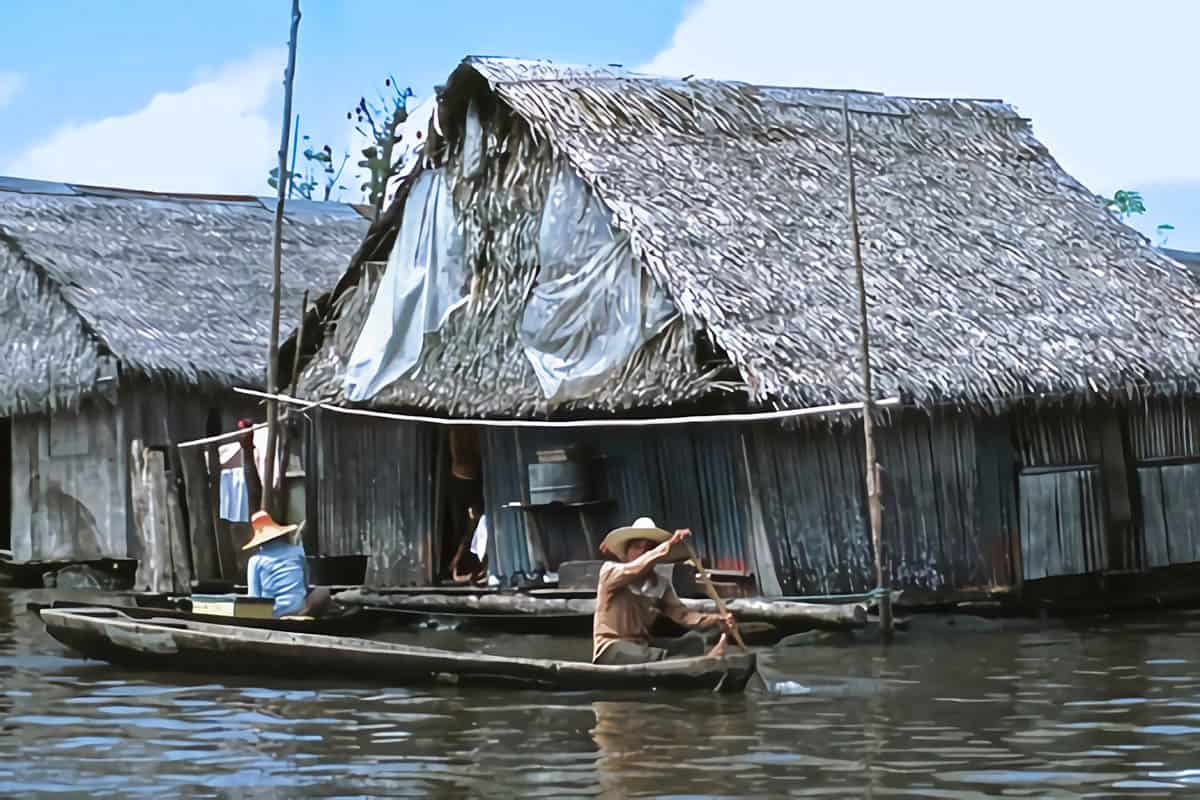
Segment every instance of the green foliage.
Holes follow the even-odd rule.
[[[1175,230],[1174,226],[1170,224],[1161,224],[1156,227],[1156,231],[1159,237],[1158,242],[1158,247],[1165,247],[1170,232]]]
[[[1128,219],[1132,215],[1145,213],[1146,209],[1142,197],[1139,192],[1126,190],[1118,190],[1109,198],[1102,198],[1105,202],[1106,209],[1115,214],[1122,220]]]
[[[290,183],[289,188],[289,197],[292,191],[307,200],[320,199],[327,202],[335,189],[342,191],[347,187],[338,184],[349,157],[348,153],[343,154],[339,163],[335,168],[332,148],[328,144],[316,150],[310,143],[311,137],[306,135],[301,138],[307,144],[302,153],[305,160],[303,171],[287,171],[287,179]],[[279,170],[276,166],[270,171],[268,183],[272,188],[279,189]],[[319,189],[322,195],[317,197]]]
[[[363,158],[356,164],[367,170],[367,180],[361,184],[361,189],[367,196],[369,203],[378,209],[382,207],[388,179],[394,174],[396,166],[393,156],[394,145],[400,140],[396,130],[408,119],[407,100],[413,96],[412,88],[401,89],[390,76],[385,82],[387,96],[381,94],[377,102],[368,103],[363,96],[353,111],[347,114],[347,118],[357,122],[356,129],[361,136],[373,142],[361,151]]]

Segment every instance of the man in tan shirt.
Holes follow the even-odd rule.
[[[600,569],[593,627],[593,663],[615,665],[651,662],[670,657],[704,656],[704,637],[694,630],[676,639],[651,643],[650,629],[657,615],[661,613],[682,626],[692,628],[707,628],[721,626],[726,632],[732,623],[732,615],[704,614],[688,610],[681,602],[666,576],[657,574],[655,566],[669,557],[673,548],[691,534],[690,530],[678,530],[672,535],[659,528],[648,518],[640,518],[633,525],[610,532],[599,548],[618,560],[605,562]],[[716,657],[723,654],[728,645],[725,632],[707,655]]]

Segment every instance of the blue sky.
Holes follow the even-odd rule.
[[[295,105],[303,132],[343,150],[353,139],[345,114],[363,93],[377,91],[388,73],[425,95],[465,54],[494,54],[606,63],[767,83],[872,89],[912,95],[1001,97],[1033,119],[1035,131],[1069,171],[1098,193],[1126,187],[1143,191],[1150,213],[1134,223],[1149,234],[1160,221],[1176,225],[1168,246],[1200,249],[1200,104],[1195,103],[1194,31],[1200,29],[1200,2],[1146,0],[1142,2],[1011,0],[993,5],[932,0],[863,0],[855,5],[789,0],[645,0],[404,3],[375,0],[303,0]],[[117,3],[47,0],[8,7],[0,34],[0,174],[171,190],[268,193],[265,178],[277,146],[282,72],[289,3],[285,0],[209,0],[203,3],[127,0]]]

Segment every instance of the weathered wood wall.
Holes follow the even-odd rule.
[[[1147,401],[1129,410],[1129,430],[1133,467],[1139,492],[1139,527],[1141,564],[1148,568],[1200,561],[1200,399],[1172,398]]]
[[[209,410],[216,410],[223,430],[230,430],[238,416],[253,416],[257,413],[254,401],[231,392],[204,391],[196,388],[126,377],[115,392],[86,399],[78,410],[18,417],[11,420],[11,533],[14,556],[19,559],[82,559],[102,557],[141,557],[141,542],[133,521],[129,481],[129,442],[138,438],[150,446],[166,448],[172,477],[177,479],[181,472],[172,444],[206,435]]]
[[[12,424],[12,540],[15,559],[86,559],[104,557],[124,557],[127,553],[125,483],[119,468],[116,408],[101,398],[84,402],[78,412],[16,417]]]

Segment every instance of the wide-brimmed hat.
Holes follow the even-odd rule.
[[[250,518],[254,533],[250,540],[243,546],[242,550],[250,550],[272,540],[293,533],[299,526],[295,524],[280,525],[265,511],[258,511]]]
[[[608,533],[600,545],[600,551],[610,553],[624,561],[627,547],[630,542],[637,540],[647,540],[657,543],[661,543],[670,539],[671,534],[665,530],[658,527],[650,517],[641,517],[634,521],[632,525],[615,529]]]

